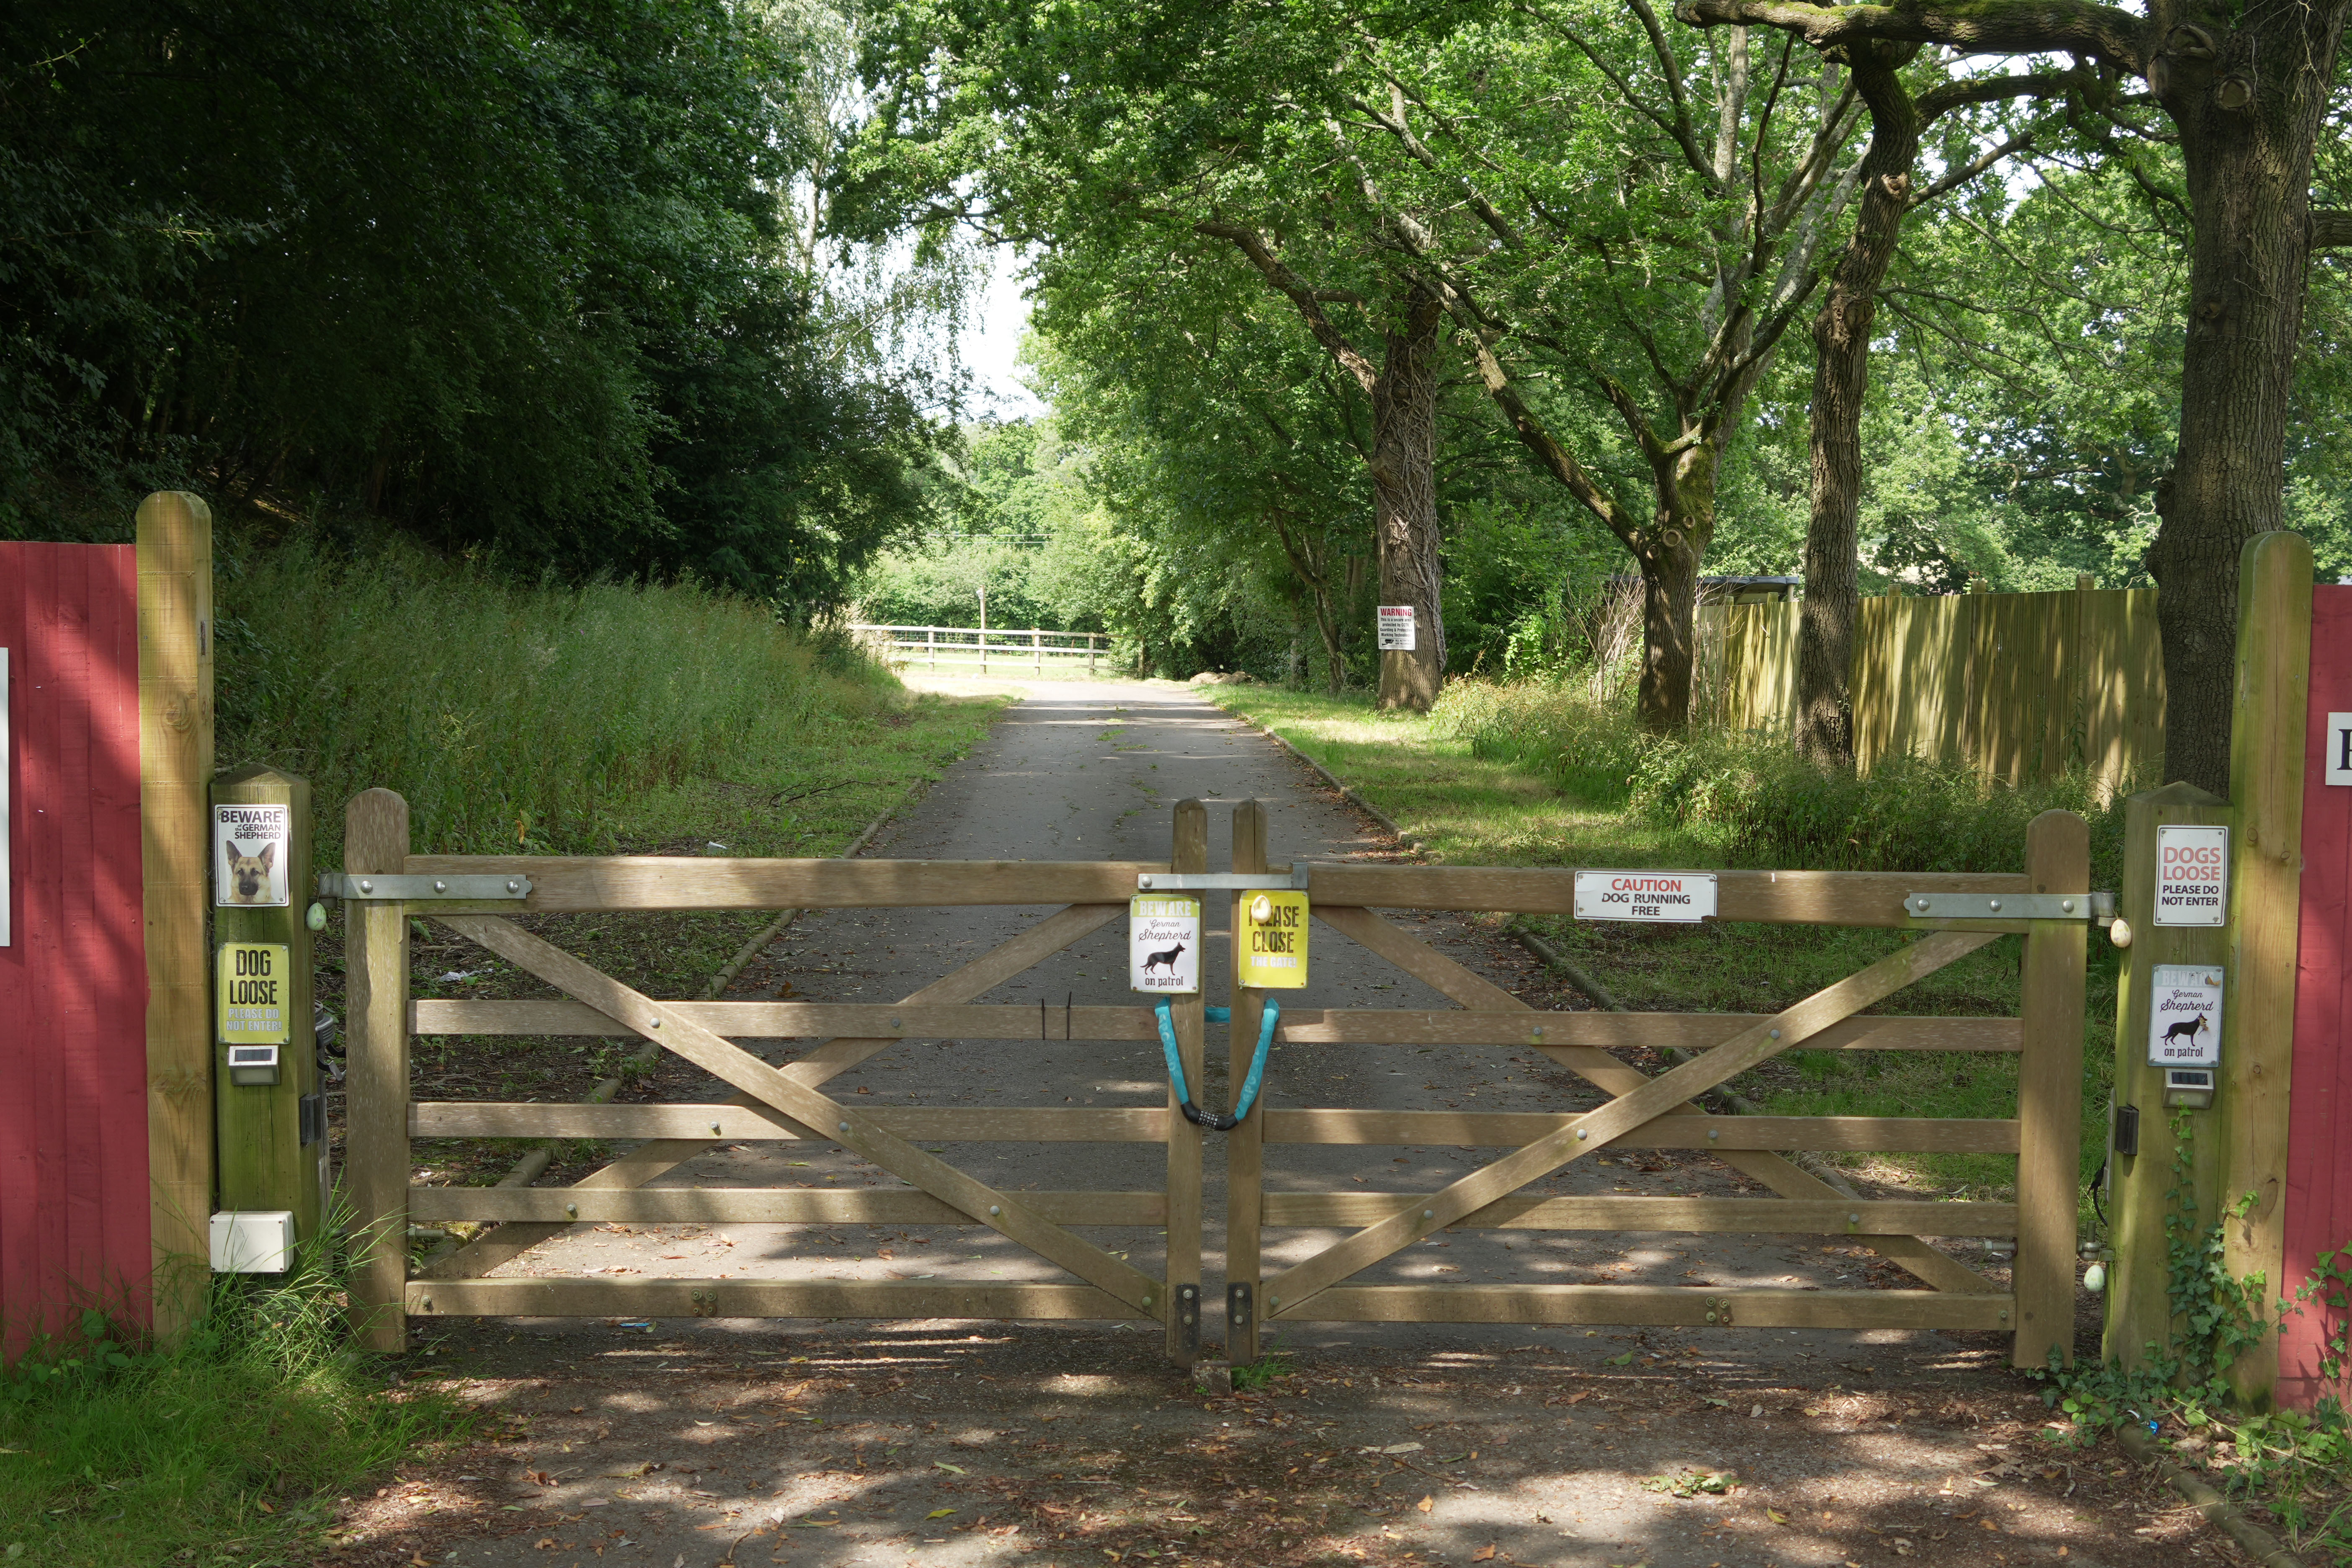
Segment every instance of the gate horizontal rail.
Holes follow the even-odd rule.
[[[408,856],[404,869],[411,875],[521,875],[532,883],[527,899],[480,907],[502,913],[585,912],[654,910],[932,907],[1123,903],[1137,891],[1138,875],[1171,869],[1167,863],[1134,862],[847,860],[684,857]],[[2033,890],[2025,876],[2004,874],[1728,870],[1717,872],[1718,921],[2022,933],[2032,927],[2028,921],[1934,921],[1913,918],[1903,907],[1906,893],[2017,893]],[[1571,914],[1576,869],[1386,866],[1310,862],[1310,894],[1316,909],[1371,908]],[[446,902],[418,901],[405,907],[418,915],[462,912]],[[1288,876],[1287,863],[1255,868]]]

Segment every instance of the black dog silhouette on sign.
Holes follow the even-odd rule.
[[[1143,973],[1148,975],[1154,968],[1165,967],[1172,977],[1177,958],[1185,951],[1187,944],[1180,943],[1171,949],[1146,955]]]
[[[2197,1036],[2210,1031],[2210,1022],[2207,1015],[2199,1014],[2192,1019],[2177,1023],[2166,1030],[2163,1038],[2167,1045],[2188,1043],[2193,1044]]]

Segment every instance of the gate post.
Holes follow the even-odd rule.
[[[169,1342],[204,1310],[215,1173],[209,955],[205,935],[208,849],[206,796],[214,773],[213,525],[208,505],[190,491],[162,491],[147,496],[136,513],[140,799],[146,1000],[146,1098],[155,1330]]]
[[[1165,1287],[1160,1305],[1166,1330],[1167,1354],[1179,1365],[1189,1367],[1198,1362],[1199,1286],[1202,1273],[1203,1133],[1181,1113],[1181,1102],[1171,1082],[1169,1089],[1167,1163],[1168,1213]],[[1207,812],[1199,799],[1179,800],[1173,810],[1171,871],[1205,874],[1207,868]],[[1170,997],[1171,1018],[1187,1085],[1202,1085],[1204,1061],[1204,992]],[[1195,1323],[1185,1325],[1183,1302],[1192,1302]],[[1209,902],[1204,893],[1202,907],[1205,916]]]
[[[2223,1266],[2232,1279],[2262,1278],[2253,1300],[2267,1329],[2277,1322],[2270,1306],[2284,1289],[2284,1181],[2294,1041],[2314,561],[2308,544],[2295,533],[2276,530],[2253,536],[2242,552],[2231,760],[2231,802],[2237,820],[2231,844],[2227,983],[2217,1096],[2222,1150]],[[2258,1411],[2270,1404],[2280,1368],[2278,1336],[2266,1331],[2238,1354],[2226,1374],[2242,1403]]]
[[[286,949],[287,967],[279,1000],[287,1032],[274,1084],[240,1084],[224,1058],[215,1064],[219,1206],[225,1211],[288,1210],[294,1214],[297,1237],[305,1243],[319,1235],[326,1182],[326,1130],[322,1099],[319,1096],[310,934],[304,915],[313,895],[311,790],[308,781],[257,763],[221,775],[213,785],[214,805],[282,807],[287,834],[278,844],[285,861],[271,878],[288,895],[285,904],[244,904],[226,887],[215,891],[214,917],[215,952],[233,943],[266,943]]]
[[[2170,1117],[2164,1104],[2164,1068],[2148,1065],[2151,994],[2157,964],[2221,966],[2225,959],[2222,928],[2155,924],[2158,827],[2171,826],[2226,826],[2231,818],[2227,804],[2194,784],[2177,783],[2128,798],[2119,912],[2129,933],[2118,994],[2113,1105],[2107,1122],[2111,1243],[2115,1251],[2105,1315],[2102,1360],[2132,1370],[2147,1363],[2151,1344],[2160,1356],[2172,1342],[2174,1314],[2169,1297],[2167,1218],[2174,1180]],[[2216,1221],[2219,1164],[2214,1114],[2210,1110],[2191,1111],[2190,1171],[2182,1204],[2189,1222],[2200,1232]],[[2137,1114],[2136,1154],[2115,1150],[2116,1117],[2126,1110]],[[2224,989],[2225,1022],[2231,1000]]]
[[[2053,1349],[2070,1364],[2073,1359],[2084,994],[2086,921],[2033,921],[2024,944],[2021,993],[2022,1037],[2019,1073],[2018,1245],[2011,1275],[2017,1313],[2013,1326],[2013,1365],[2029,1368],[2044,1367]],[[2040,814],[2028,826],[2025,867],[2031,892],[2084,894],[2090,879],[2088,824],[2074,813],[2054,810]]]
[[[1254,1362],[1259,1357],[1258,1306],[1262,1294],[1261,1239],[1263,1206],[1262,1177],[1265,1117],[1262,1110],[1248,1116],[1225,1137],[1227,1200],[1226,1268],[1227,1298],[1226,1361],[1234,1366]],[[1236,1111],[1258,1038],[1265,1000],[1264,993],[1243,987],[1244,906],[1249,894],[1236,889],[1230,899],[1231,958],[1229,1088]],[[1267,870],[1265,807],[1252,799],[1236,803],[1232,815],[1232,872],[1255,873]]]
[[[345,1168],[353,1208],[351,1241],[354,1258],[351,1300],[355,1329],[371,1349],[394,1352],[404,1351],[408,1213],[406,1196],[411,1173],[409,1146],[408,926],[404,906],[397,901],[345,900],[347,1084]],[[349,874],[403,874],[410,845],[409,808],[400,795],[377,787],[353,797],[347,810],[344,859]]]

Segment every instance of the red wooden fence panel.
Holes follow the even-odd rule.
[[[2330,712],[2352,712],[2352,586],[2315,587],[2296,992],[2284,1225],[2284,1289],[2271,1293],[2291,1295],[2305,1281],[2317,1253],[2352,1242],[2352,1051],[2346,1048],[2352,1024],[2352,972],[2347,972],[2347,921],[2352,921],[2352,786],[2326,784]],[[2319,1370],[2326,1321],[2315,1306],[2286,1318],[2277,1392],[2281,1403],[2308,1409],[2324,1392],[2346,1396],[2344,1385],[2327,1386]]]
[[[131,547],[0,542],[0,646],[8,648],[11,945],[0,948],[0,1354],[20,1349],[27,1333],[67,1327],[86,1304],[142,1324],[151,1319],[151,1233],[144,1016],[147,997],[142,902],[136,573]]]

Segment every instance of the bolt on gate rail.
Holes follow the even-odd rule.
[[[410,1315],[1118,1319],[1162,1322],[1170,1358],[1189,1365],[1201,1344],[1203,1140],[1171,1090],[1165,1107],[860,1110],[823,1094],[823,1083],[903,1041],[1030,1039],[1036,1007],[978,1004],[990,990],[1117,919],[1145,876],[1206,871],[1206,807],[1178,803],[1170,862],[1022,862],[412,856],[404,802],[374,789],[350,805],[346,872],[329,880],[348,903],[348,1173],[362,1246],[353,1299],[372,1345],[401,1349]],[[1539,1013],[1376,913],[1379,910],[1572,913],[1574,870],[1322,864],[1302,866],[1315,918],[1459,1005],[1444,1011],[1284,1007],[1273,1040],[1290,1046],[1507,1047],[1538,1051],[1612,1098],[1591,1111],[1470,1112],[1264,1104],[1226,1136],[1226,1354],[1253,1360],[1262,1320],[2007,1330],[2021,1366],[2071,1350],[2088,886],[2087,826],[2054,811],[2030,826],[2023,875],[1719,871],[1717,919],[1899,929],[1911,936],[1886,957],[1774,1015]],[[520,912],[1064,905],[1007,942],[895,1004],[656,1001],[597,971],[508,919]],[[576,1223],[682,1221],[985,1225],[1074,1276],[1071,1284],[488,1278],[489,1271]],[[1350,1283],[1353,1277],[1437,1231],[1454,1227],[1859,1237],[1918,1279],[1919,1289],[1845,1290],[1611,1285]],[[411,1034],[622,1035],[656,1042],[740,1091],[718,1105],[410,1102]],[[1741,1072],[1794,1047],[2019,1054],[2019,1115],[2001,1119],[1716,1116],[1693,1102]],[[1160,1142],[1168,1152],[1160,1190],[1015,1193],[992,1188],[917,1143],[1003,1142]],[[2015,1203],[1850,1199],[1783,1156],[1801,1151],[1985,1151],[2019,1156]],[[568,1188],[413,1187],[412,1137],[645,1139],[630,1152]],[[1427,1143],[1510,1151],[1434,1193],[1266,1191],[1267,1146]],[[906,1185],[868,1190],[648,1188],[646,1184],[722,1142],[812,1139],[846,1148]],[[1706,1149],[1777,1197],[1528,1196],[1523,1189],[1604,1148]],[[411,1000],[406,939],[410,916],[431,917],[558,988],[562,1001]],[[2024,935],[2022,1007],[2015,1018],[1881,1016],[1865,1011],[1916,980],[2010,932]],[[1140,1005],[1070,1008],[1068,1038],[1146,1044],[1160,1038],[1153,1008]],[[410,1219],[498,1221],[498,1226],[411,1276],[405,1240]],[[1076,1226],[1166,1227],[1164,1278],[1154,1278],[1074,1232]],[[2006,1288],[1937,1250],[1927,1237],[2015,1237],[2012,1279]],[[1264,809],[1235,805],[1232,872],[1297,875],[1267,860]],[[1234,986],[1231,1085],[1239,1093],[1268,994]],[[1202,1082],[1206,999],[1197,992],[1171,1000],[1185,1079]],[[1287,1267],[1266,1272],[1268,1229],[1345,1233]],[[1694,1057],[1654,1079],[1612,1051],[1671,1046]],[[733,1042],[744,1038],[818,1041],[779,1068]],[[1243,890],[1230,923],[1239,975]]]

